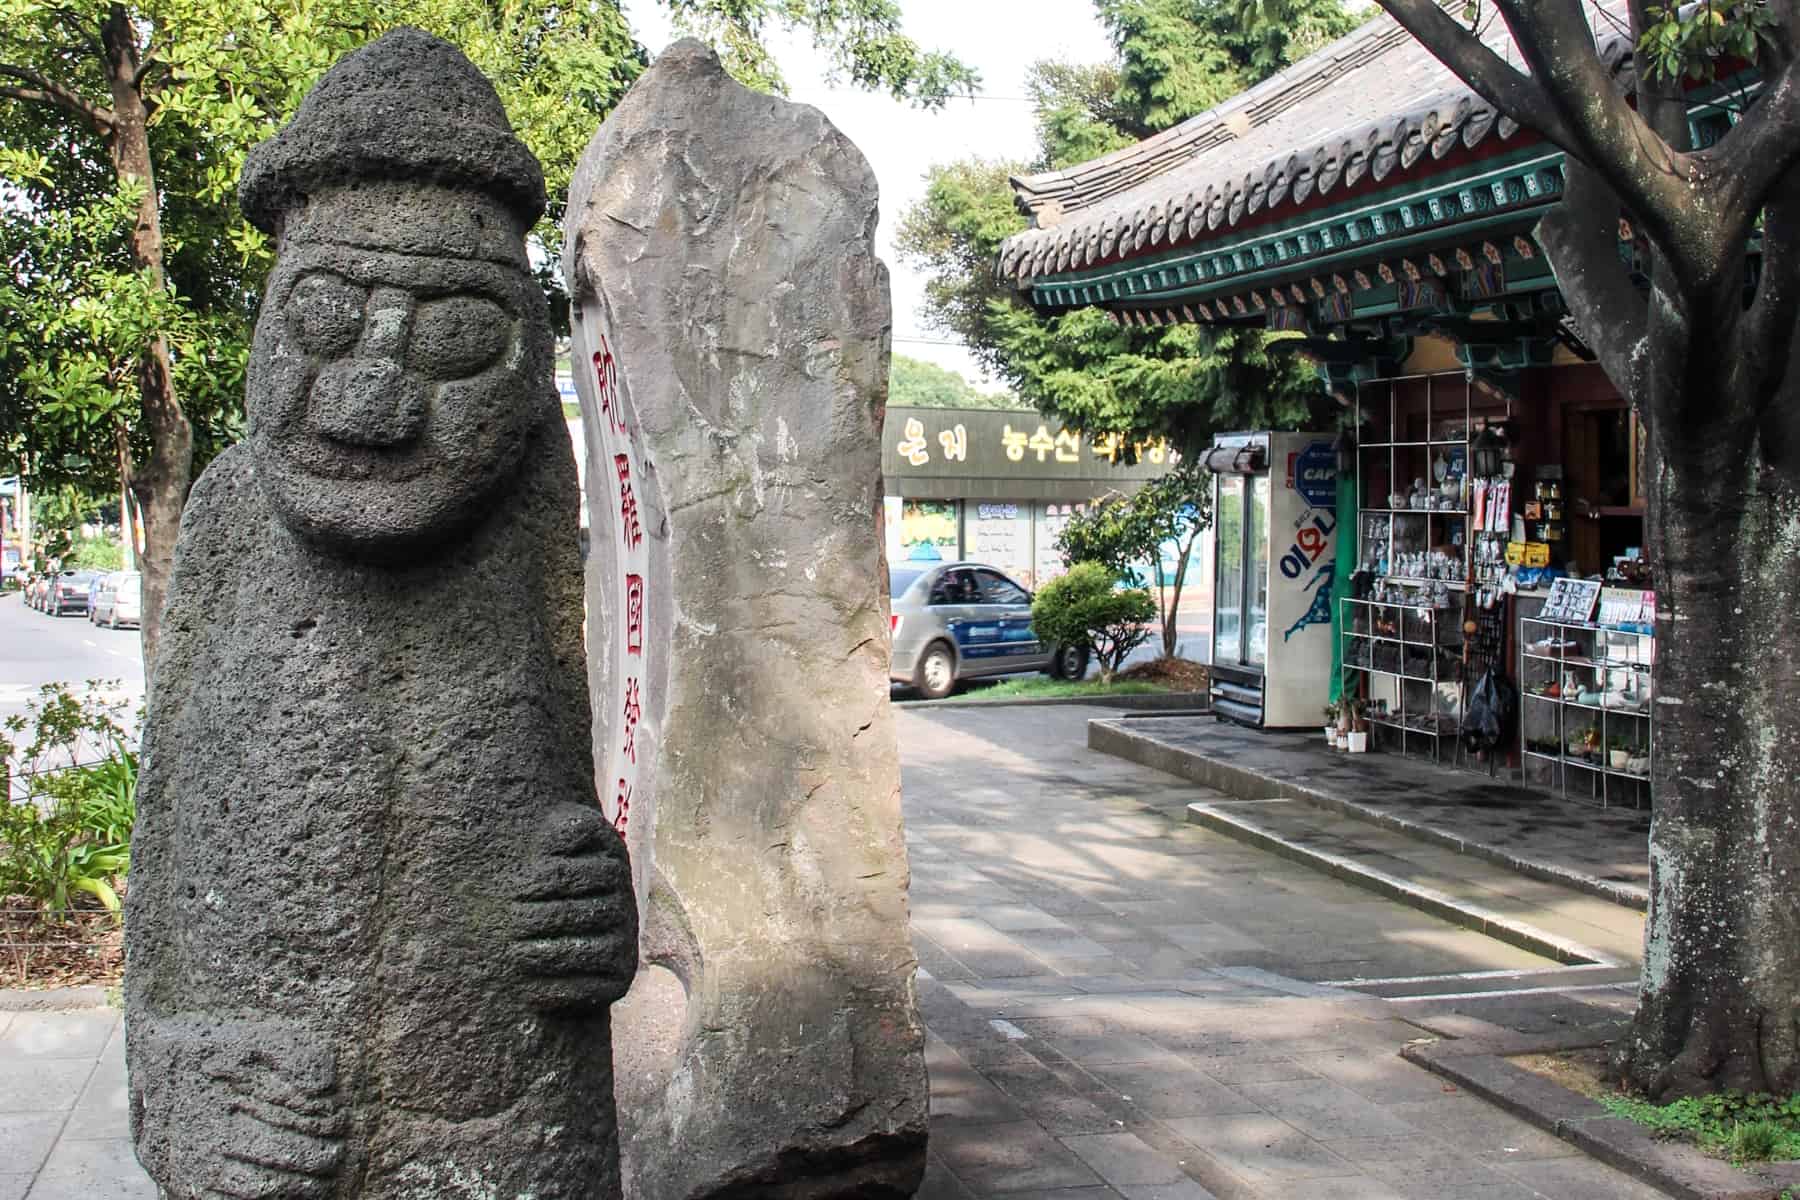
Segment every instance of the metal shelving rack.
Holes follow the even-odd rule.
[[[1653,634],[1598,625],[1520,617],[1522,674],[1521,752],[1529,781],[1551,784],[1566,799],[1608,807],[1620,804],[1647,809],[1650,801],[1650,767],[1653,760],[1652,671],[1655,650]],[[1595,729],[1599,744],[1597,760],[1570,751],[1571,734]],[[1593,684],[1592,694],[1602,699],[1600,704],[1585,703],[1567,694],[1571,680]],[[1625,767],[1612,766],[1611,753],[1614,739],[1624,740],[1630,753]],[[1554,733],[1556,752],[1545,749],[1547,742],[1540,736],[1546,716]],[[1550,684],[1556,684],[1557,694],[1545,694]]]
[[[1444,760],[1443,738],[1459,734],[1467,683],[1462,677],[1463,626],[1472,572],[1473,543],[1466,504],[1474,421],[1471,388],[1466,378],[1423,374],[1372,380],[1357,387],[1355,406],[1356,429],[1363,429],[1371,417],[1385,417],[1386,441],[1363,441],[1356,450],[1359,569],[1385,563],[1390,569],[1381,575],[1387,586],[1401,588],[1400,597],[1381,600],[1345,598],[1341,622],[1345,693],[1392,700],[1387,718],[1370,717],[1371,725],[1394,735],[1401,752],[1411,752],[1413,742],[1423,738],[1433,758]],[[1415,467],[1434,483],[1433,461],[1440,452],[1464,481],[1454,508],[1394,508],[1388,498],[1409,486]],[[1460,554],[1442,578],[1399,575],[1394,569],[1403,554],[1430,553],[1435,546],[1460,542]],[[1394,609],[1398,637],[1356,633],[1358,619],[1370,627],[1390,620],[1376,610]],[[1422,674],[1405,671],[1407,649],[1429,648],[1430,670]],[[1391,641],[1397,648],[1400,669],[1389,671],[1376,667],[1377,647]],[[1370,474],[1385,478],[1386,495],[1369,497]],[[1422,613],[1423,636],[1409,637],[1409,615]],[[1447,608],[1433,607],[1431,595],[1441,586],[1453,602]],[[1384,394],[1371,405],[1364,399],[1379,392]],[[1449,660],[1456,664],[1453,671],[1442,670]],[[1402,436],[1420,431],[1424,438]],[[1353,680],[1368,685],[1352,689]],[[1378,468],[1385,458],[1385,476]]]
[[[1378,742],[1391,740],[1402,753],[1411,753],[1413,740],[1422,739],[1434,760],[1445,759],[1443,739],[1459,734],[1465,685],[1462,677],[1461,610],[1418,604],[1345,597],[1342,602],[1340,654],[1346,695],[1362,694],[1370,701],[1369,724],[1382,732]],[[1445,642],[1446,624],[1455,631],[1455,641]]]

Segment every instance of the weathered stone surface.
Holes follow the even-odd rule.
[[[168,1197],[607,1198],[619,1195],[607,1007],[626,990],[635,965],[636,920],[622,844],[596,803],[582,643],[576,476],[551,378],[551,333],[521,240],[542,206],[515,177],[530,155],[513,139],[491,87],[451,45],[402,30],[348,57],[324,77],[290,128],[252,154],[242,187],[247,212],[279,238],[248,374],[249,441],[224,453],[198,482],[183,521],[147,720],[127,924],[126,1004],[132,1130],[140,1159]],[[345,129],[394,140],[349,152]]]
[[[815,110],[741,88],[697,42],[670,47],[638,82],[590,144],[571,190],[564,269],[578,308],[576,338],[589,454],[591,666],[603,795],[626,830],[644,923],[640,983],[614,1013],[626,1194],[642,1199],[910,1196],[923,1174],[927,1094],[908,925],[896,748],[887,701],[886,575],[879,532],[879,444],[891,326],[885,269],[873,253],[877,191],[865,159]]]

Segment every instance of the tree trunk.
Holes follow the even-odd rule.
[[[158,334],[145,348],[138,366],[143,428],[151,448],[147,461],[132,466],[131,485],[144,526],[141,633],[147,681],[152,668],[180,516],[189,489],[193,451],[193,430],[178,401],[167,339]],[[134,259],[156,290],[164,287],[163,248],[158,195],[147,137],[148,110],[142,94],[136,33],[124,5],[113,4],[101,29],[114,117],[109,149],[119,181],[144,189],[130,243]]]
[[[1194,532],[1180,548],[1164,625],[1164,658],[1174,658],[1177,648],[1177,618],[1187,570],[1190,562],[1192,550],[1199,534]]]
[[[1711,333],[1728,319],[1691,324],[1710,333],[1685,363],[1681,337],[1656,336],[1651,391],[1673,386],[1710,397],[1707,406],[1656,405],[1665,415],[1652,425],[1650,545],[1656,551],[1658,620],[1649,911],[1641,1002],[1630,1035],[1618,1050],[1617,1064],[1628,1081],[1656,1099],[1727,1089],[1788,1094],[1800,1088],[1800,907],[1793,902],[1800,877],[1800,756],[1800,643],[1790,625],[1800,605],[1800,495],[1790,473],[1770,468],[1748,417],[1758,401],[1720,387],[1729,369],[1705,348],[1731,343]]]

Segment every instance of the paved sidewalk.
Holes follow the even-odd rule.
[[[1543,1031],[1604,1020],[1630,1007],[1630,986],[1605,973],[1568,969],[1185,822],[1194,785],[1084,748],[1089,708],[1014,708],[899,713],[922,1003],[930,1032],[933,1138],[924,1200],[1653,1200],[1658,1194],[1397,1057],[1408,1039],[1509,1029]],[[118,1014],[101,1010],[58,1014],[0,1013],[0,1200],[153,1200],[154,1191],[129,1156]],[[1355,993],[1313,981],[1382,979]]]
[[[1529,874],[1553,877],[1642,909],[1647,901],[1649,811],[1621,807],[1600,809],[1512,783],[1504,771],[1492,778],[1481,769],[1452,769],[1392,753],[1352,755],[1329,749],[1318,731],[1271,732],[1246,729],[1208,717],[1100,720],[1087,733],[1086,744],[1216,789],[1238,799],[1296,798],[1417,833],[1511,865]]]
[[[1184,822],[1193,784],[1085,749],[1085,721],[1095,709],[907,711],[899,719],[912,864],[915,942],[929,977],[921,979],[933,1088],[932,1166],[921,1200],[1009,1197],[1078,1200],[1647,1200],[1662,1195],[1396,1057],[1409,1039],[1496,1028],[1547,1029],[1605,1021],[1630,1005],[1630,985],[1554,964]],[[1305,981],[1351,977],[1391,980],[1385,1001]]]
[[[65,1012],[0,1012],[0,1200],[156,1200],[156,1189],[135,1162],[129,1142],[121,1015],[111,1008]]]

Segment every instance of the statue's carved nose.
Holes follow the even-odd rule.
[[[414,440],[422,430],[427,411],[424,385],[390,358],[341,360],[328,366],[317,377],[312,392],[311,419],[315,432],[345,444],[373,447],[394,447]]]

